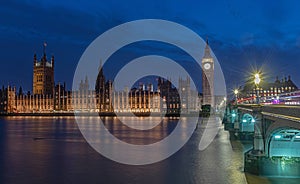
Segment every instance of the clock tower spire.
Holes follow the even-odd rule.
[[[202,81],[203,99],[203,105],[211,105],[213,108],[214,106],[214,60],[212,56],[211,56],[209,44],[207,39],[203,58],[202,59]]]
[[[205,49],[204,58],[212,58],[210,53],[210,49],[208,39],[206,39],[206,44]]]

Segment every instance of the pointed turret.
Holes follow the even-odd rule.
[[[37,56],[35,52],[33,60],[34,66],[36,65],[37,61]]]
[[[21,86],[19,88],[19,95],[23,95],[23,90]]]
[[[79,91],[82,91],[84,88],[83,80],[81,80],[79,86]]]
[[[103,70],[103,66],[101,58],[100,61],[98,69],[98,74],[95,87],[95,90],[97,94],[104,93],[105,89],[105,80],[106,82]]]
[[[206,39],[206,44],[205,49],[204,58],[211,58],[211,56],[209,44],[208,39]]]
[[[88,76],[86,74],[85,81],[85,90],[88,90],[89,89],[89,85]]]
[[[99,74],[101,71],[103,74],[103,70],[102,61],[100,58],[99,68],[98,66],[98,70]]]
[[[52,54],[51,61],[51,65],[54,69],[54,56]]]
[[[275,83],[278,84],[280,83],[279,77],[277,76],[276,75],[276,79]]]

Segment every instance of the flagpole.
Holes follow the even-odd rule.
[[[44,55],[46,55],[46,49],[47,43],[45,41],[43,45],[44,46],[43,49]]]

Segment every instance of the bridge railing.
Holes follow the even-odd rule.
[[[251,111],[251,113],[254,109],[256,110],[260,110],[261,112],[268,113],[276,114],[281,115],[288,116],[296,118],[300,118],[300,106],[294,106],[276,105],[266,105],[248,104],[242,104],[237,106],[239,109],[247,111]]]

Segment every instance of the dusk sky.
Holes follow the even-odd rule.
[[[42,43],[47,41],[47,55],[55,55],[55,81],[66,82],[70,90],[76,65],[85,49],[96,37],[111,28],[125,22],[141,19],[162,19],[176,22],[185,26],[194,31],[204,39],[208,37],[211,48],[221,64],[225,76],[228,89],[242,84],[251,71],[259,68],[267,75],[267,80],[274,81],[276,76],[282,77],[291,75],[294,82],[300,87],[300,1],[248,1],[230,0],[208,1],[172,0],[160,0],[144,1],[140,0],[128,1],[121,0],[115,1],[94,0],[86,1],[82,0],[78,1],[29,0],[19,1],[1,1],[0,12],[0,41],[1,50],[0,54],[1,62],[0,83],[4,85],[10,84],[18,86],[22,85],[24,90],[32,90],[32,69],[34,52],[40,58],[43,52]],[[178,54],[179,63],[187,62]],[[110,65],[105,72],[109,76]],[[119,57],[120,62],[125,57]],[[145,50],[150,49],[145,46]]]

